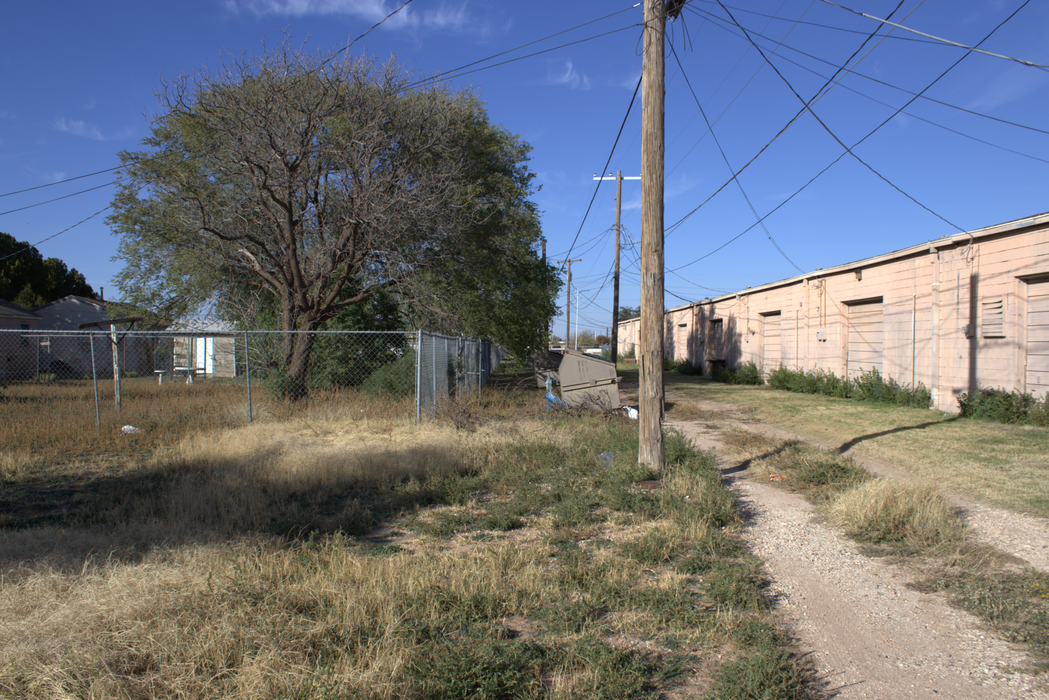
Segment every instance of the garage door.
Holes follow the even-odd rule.
[[[767,377],[769,373],[777,370],[781,362],[781,313],[777,312],[762,315],[763,325],[763,345],[762,372]]]
[[[1028,284],[1027,341],[1026,374],[1026,391],[1040,399],[1044,398],[1049,390],[1049,280]]]
[[[847,372],[848,378],[854,378],[865,372],[875,369],[883,372],[883,305],[881,299],[873,301],[848,305],[848,341]]]

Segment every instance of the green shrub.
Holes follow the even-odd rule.
[[[676,370],[679,374],[690,376],[702,376],[703,372],[701,363],[692,364],[690,361],[684,360],[677,365]]]
[[[1025,424],[1041,426],[1049,425],[1049,395],[1040,401],[1030,394],[1014,391],[1008,392],[1003,389],[985,389],[963,393],[959,398],[959,406],[963,417],[984,419],[1007,424]]]
[[[749,361],[744,363],[736,370],[735,383],[743,385],[761,385],[764,383],[761,372],[753,361]]]
[[[768,375],[768,383],[774,389],[827,396],[837,398],[847,398],[893,404],[900,406],[911,406],[927,408],[931,405],[931,391],[920,381],[916,387],[903,386],[891,378],[883,377],[877,369],[873,369],[860,375],[855,379],[841,378],[830,372],[820,369],[809,371],[798,369],[789,369],[781,366]]]
[[[392,396],[407,396],[412,394],[415,388],[416,370],[415,352],[407,349],[402,356],[393,363],[384,365],[375,370],[361,385],[362,392],[373,395]]]
[[[712,379],[725,383],[741,385],[760,385],[764,383],[761,372],[753,361],[749,361],[742,364],[739,368],[729,367],[715,367],[712,372]]]

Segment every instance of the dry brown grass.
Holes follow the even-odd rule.
[[[514,662],[541,669],[543,697],[634,696],[696,668],[713,669],[717,649],[733,658],[745,651],[730,642],[738,624],[758,625],[771,651],[777,639],[762,611],[703,594],[731,571],[739,552],[728,544],[739,524],[711,466],[690,457],[663,475],[663,490],[631,493],[623,484],[650,477],[628,461],[637,452],[632,422],[554,414],[512,392],[496,391],[447,403],[435,419],[416,427],[409,412],[344,394],[294,407],[272,405],[255,425],[221,424],[178,407],[179,426],[154,428],[129,440],[77,436],[56,439],[48,457],[26,466],[12,456],[4,476],[5,498],[30,499],[0,537],[0,697],[240,698],[457,696],[456,683],[471,673],[491,674],[492,683],[516,682]],[[620,455],[612,483],[596,455],[608,449]],[[98,449],[104,469],[91,459]]]
[[[946,543],[962,542],[964,525],[941,491],[933,485],[895,482],[883,479],[875,479],[860,485],[840,495],[830,507],[830,512],[845,530],[862,541],[887,542],[906,542],[913,546],[936,547]]]

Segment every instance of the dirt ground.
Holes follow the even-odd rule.
[[[764,561],[779,614],[803,651],[809,654],[830,694],[838,698],[920,699],[931,698],[1049,700],[1049,678],[1030,674],[1031,662],[1021,650],[1002,641],[971,615],[951,607],[941,596],[919,593],[907,586],[911,576],[903,567],[862,554],[856,544],[835,529],[817,520],[811,505],[802,497],[764,483],[740,479],[745,456],[734,452],[718,438],[721,431],[735,427],[785,439],[806,439],[754,423],[728,405],[698,402],[708,419],[689,422],[668,422],[704,449],[714,449],[724,476],[739,496],[746,522],[745,534],[752,552]],[[1049,522],[1018,515],[952,496],[976,538],[1041,568],[1049,571]],[[887,478],[906,479],[910,476],[883,465],[861,462],[867,469]]]

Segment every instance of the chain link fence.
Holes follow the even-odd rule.
[[[441,398],[454,394],[461,396],[468,392],[477,391],[489,378],[494,370],[498,368],[502,359],[499,348],[492,343],[474,338],[465,338],[426,333],[419,333],[416,417],[420,420],[422,415],[434,413]]]
[[[54,390],[78,384],[93,387],[96,418],[100,415],[100,393],[113,398],[117,412],[121,405],[121,386],[131,382],[172,383],[223,382],[242,392],[249,422],[253,418],[253,407],[264,401],[280,401],[292,404],[311,397],[351,390],[375,397],[413,399],[416,420],[433,414],[443,396],[478,390],[498,366],[501,358],[498,347],[475,338],[460,338],[420,332],[331,331],[310,333],[271,331],[225,332],[0,330],[0,393],[28,393],[47,398],[50,391],[56,401],[69,393]],[[100,382],[113,388],[100,391]]]

